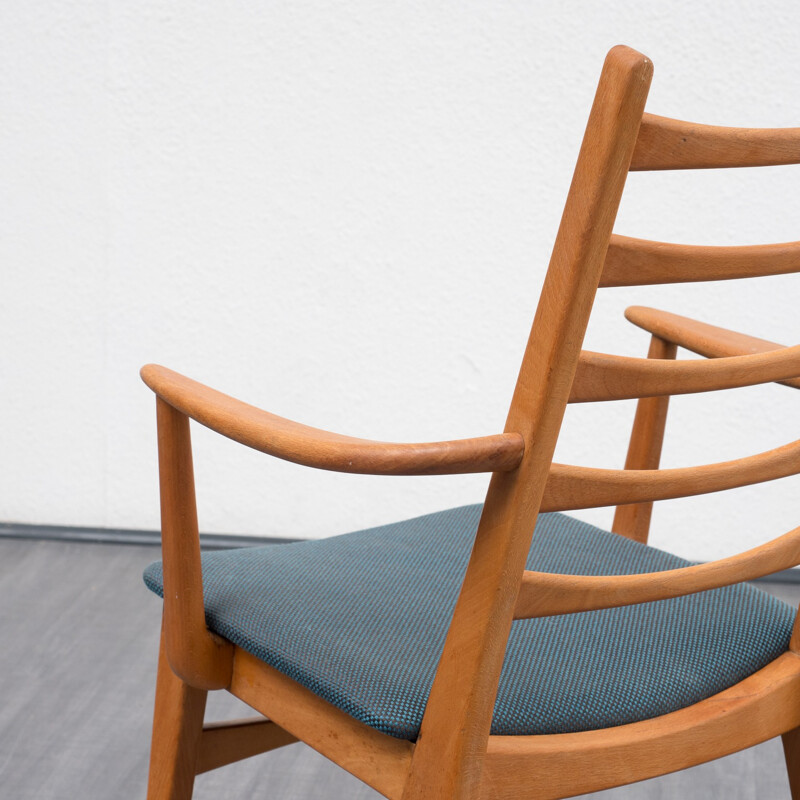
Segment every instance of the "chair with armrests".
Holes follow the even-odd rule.
[[[493,436],[427,444],[390,444],[335,435],[271,415],[159,366],[144,367],[143,379],[156,394],[164,560],[145,571],[146,584],[164,598],[148,800],[191,798],[195,775],[300,739],[391,799],[564,798],[683,769],[783,734],[791,791],[800,799],[800,640],[794,610],[744,582],[800,563],[800,528],[742,554],[698,566],[645,544],[652,501],[721,490],[800,473],[800,442],[733,462],[661,470],[658,465],[668,396],[799,378],[800,347],[781,348],[660,312],[631,308],[628,317],[654,334],[648,359],[627,358],[580,351],[598,287],[736,278],[800,271],[800,243],[736,248],[681,247],[615,236],[612,231],[627,171],[800,163],[800,130],[728,129],[694,125],[643,113],[653,68],[647,57],[618,46],[606,58],[504,430]],[[492,472],[485,502],[329,539],[200,555],[192,469],[189,418],[251,448],[311,467],[357,473],[412,475]],[[625,470],[597,469],[552,463],[566,404],[640,397]],[[203,726],[207,691],[225,688],[264,716]],[[618,506],[611,533],[560,512],[594,506]],[[712,358],[676,361],[678,344]]]

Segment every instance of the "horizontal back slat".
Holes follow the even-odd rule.
[[[697,124],[645,113],[642,122],[630,169],[634,171],[768,166],[800,163],[800,128],[786,128],[772,129],[725,127]]]
[[[540,511],[559,511],[646,502],[692,496],[725,490],[773,480],[800,473],[800,439],[790,444],[762,453],[737,460],[686,468],[647,470],[602,469],[553,463]]]
[[[570,403],[590,402],[696,393],[736,388],[789,379],[795,381],[800,374],[800,345],[794,347],[707,360],[685,360],[634,358],[583,351],[571,390]]]
[[[740,246],[701,246],[667,243],[622,236],[614,234],[611,239],[600,283],[600,287],[609,287],[724,280],[767,276],[800,272],[800,241],[775,244]]]
[[[673,598],[752,580],[777,571],[793,567],[800,563],[800,527],[757,547],[721,560],[653,573],[601,576],[560,574],[525,571],[515,610],[515,619],[535,618],[624,606]]]

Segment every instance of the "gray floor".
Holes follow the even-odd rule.
[[[3,644],[0,653],[0,798],[18,800],[124,800],[144,797],[161,603],[143,587],[140,576],[144,566],[159,555],[155,548],[0,539],[0,628]],[[298,744],[198,777],[195,800],[258,798],[290,800],[305,798],[377,798],[377,794],[308,748]],[[635,798],[725,798],[729,800],[767,800],[789,798],[780,742],[776,739],[745,752],[677,774],[593,795],[606,800],[631,800]],[[225,693],[213,693],[208,710],[211,718],[248,715],[249,711]],[[800,586],[762,585],[795,605],[800,597]]]

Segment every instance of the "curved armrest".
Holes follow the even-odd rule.
[[[525,571],[515,610],[515,619],[550,616],[651,602],[696,593],[750,580],[800,564],[800,526],[787,533],[753,549],[730,557],[702,564],[659,572],[611,576],[593,576],[556,574]]]
[[[141,378],[161,399],[182,413],[224,436],[252,448],[279,458],[315,468],[351,473],[395,475],[425,475],[507,471],[515,469],[522,459],[525,444],[520,433],[509,433],[452,441],[411,444],[379,442],[339,435],[291,421],[242,402],[161,366],[150,364],[141,369]]]
[[[632,306],[625,310],[626,319],[654,335],[708,358],[716,358],[763,353],[783,349],[783,345],[678,315],[646,307]],[[800,388],[800,377],[777,381],[792,388]]]

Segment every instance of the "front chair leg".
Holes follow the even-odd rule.
[[[147,800],[190,800],[192,795],[207,695],[207,691],[191,687],[174,674],[166,658],[164,636],[162,631],[158,668]]]

